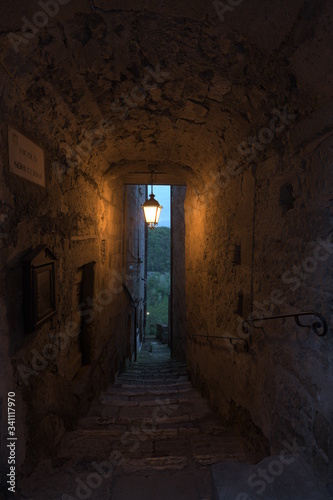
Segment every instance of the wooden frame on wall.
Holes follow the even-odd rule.
[[[24,306],[25,328],[26,332],[30,333],[34,331],[57,313],[56,280],[56,270],[57,258],[46,245],[39,245],[23,259],[24,273]]]

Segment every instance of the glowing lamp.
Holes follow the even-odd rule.
[[[151,193],[148,200],[146,200],[144,204],[142,206],[144,213],[145,220],[148,225],[148,227],[152,229],[158,224],[161,211],[162,207],[156,199],[155,201],[155,196],[153,193],[153,186],[151,186]]]

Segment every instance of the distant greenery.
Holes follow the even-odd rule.
[[[146,326],[146,334],[152,335],[156,335],[156,323],[168,324],[168,298],[170,291],[170,273],[149,273],[148,278],[147,301],[147,313],[148,311]]]
[[[171,231],[169,227],[165,227],[156,228],[148,231],[148,263],[147,261],[148,272],[170,273],[171,245]]]
[[[148,230],[148,253],[147,266],[148,276],[147,299],[147,311],[150,315],[147,315],[146,334],[156,334],[156,323],[168,324],[168,297],[170,294],[170,276],[171,244],[171,233],[170,228],[164,227],[160,227],[153,230]]]

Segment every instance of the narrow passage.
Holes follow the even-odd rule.
[[[102,500],[211,500],[211,480],[210,465],[223,461],[254,462],[237,432],[221,421],[220,417],[212,411],[207,402],[191,385],[188,380],[185,364],[170,359],[169,348],[156,340],[145,343],[136,363],[131,365],[93,404],[88,415],[80,420],[75,431],[66,433],[57,449],[57,457],[42,464],[25,482],[25,491],[35,500],[63,500],[88,498]]]

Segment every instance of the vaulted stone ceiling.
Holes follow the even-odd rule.
[[[331,93],[333,78],[332,62],[333,58],[332,5],[331,1],[277,0],[232,0],[228,2],[139,0],[79,0],[46,3],[51,10],[46,22],[35,14],[43,10],[38,2],[14,0],[1,3],[1,90],[3,111],[14,100],[17,123],[30,130],[36,129],[46,142],[52,137],[63,153],[64,161],[78,161],[82,170],[89,175],[99,172],[113,178],[119,176],[130,179],[132,172],[145,172],[152,164],[156,171],[167,173],[166,180],[175,179],[184,182],[192,175],[201,181],[205,181],[205,173],[216,169],[228,159],[239,158],[238,147],[248,136],[255,135],[260,127],[267,126],[275,109],[284,110],[302,116],[309,114],[318,101],[324,102]],[[22,33],[24,15],[30,21],[34,19],[44,26]],[[23,102],[31,107],[29,123],[22,123],[28,116],[22,112]]]

